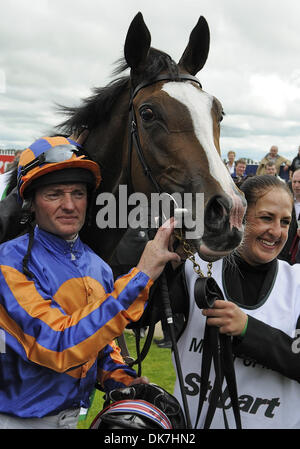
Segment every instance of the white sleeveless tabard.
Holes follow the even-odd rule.
[[[270,429],[300,428],[300,385],[297,381],[289,379],[280,374],[253,361],[247,359],[235,358],[235,367],[242,424],[243,428]],[[241,307],[247,314],[273,327],[281,330],[291,337],[295,337],[296,322],[300,314],[300,265],[291,266],[282,261],[278,261],[278,271],[270,292],[263,302],[252,308]],[[194,298],[194,286],[197,276],[194,272],[192,264],[188,261],[186,265],[186,276],[190,299],[190,309],[188,323],[178,342],[178,348],[192,424],[194,426],[197,414],[199,395],[203,339],[205,323],[205,318],[195,303]],[[222,388],[226,399],[225,404],[227,416],[230,428],[235,428],[235,423],[225,382]],[[213,276],[223,292],[225,299],[222,277],[222,260],[213,263]],[[210,428],[224,428],[224,422],[221,408],[217,408]],[[208,392],[197,427],[203,428],[205,418],[210,397]],[[179,385],[177,378],[174,393],[178,400],[182,403]],[[198,258],[197,261],[206,275],[206,263]],[[213,367],[210,374],[210,389],[215,379]],[[296,349],[291,347],[291,351]]]

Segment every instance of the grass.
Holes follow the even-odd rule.
[[[171,349],[158,348],[156,344],[152,343],[148,354],[142,364],[142,375],[148,377],[150,382],[157,384],[166,390],[172,394],[176,377],[171,358]],[[96,390],[95,395],[90,408],[85,418],[80,420],[78,424],[78,429],[84,429],[88,428],[95,417],[103,407],[103,399],[104,393]],[[135,340],[133,333],[126,332],[125,334],[129,352],[132,357],[136,357]],[[141,342],[141,349],[145,340],[142,339]],[[137,369],[136,366],[133,368]]]

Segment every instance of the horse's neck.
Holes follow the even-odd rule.
[[[97,126],[90,134],[85,146],[86,149],[94,161],[98,162],[101,168],[102,176],[101,191],[112,192],[116,188],[122,176],[122,173],[127,163],[127,159],[128,123],[128,112],[129,96],[124,93],[110,113],[108,117]]]
[[[103,210],[101,204],[93,208],[93,214],[89,226],[84,227],[81,232],[81,239],[88,245],[101,257],[107,262],[109,262],[115,250],[126,231],[126,225],[125,227],[123,222],[120,227],[119,216],[120,211],[119,204],[116,198],[116,202],[109,207],[110,218],[105,214],[105,221],[109,221],[107,227],[103,227],[102,223],[104,222],[102,212]],[[95,198],[98,204],[100,203],[99,196]],[[121,218],[126,221],[127,224],[127,215]],[[116,222],[114,222],[114,218],[116,218]],[[101,191],[100,193],[97,195],[101,195]]]
[[[105,123],[100,123],[98,127],[92,131],[86,143],[86,149],[92,158],[100,164],[102,179],[97,195],[107,193],[111,193],[115,196],[116,202],[116,213],[118,218],[119,211],[118,188],[120,184],[127,184],[127,168],[128,122],[128,110],[129,98],[125,93],[110,114]],[[102,229],[97,225],[97,215],[101,207],[99,200],[97,205],[93,209],[93,215],[90,227],[83,229],[81,235],[83,240],[99,255],[108,262],[119,242],[126,230],[124,227],[120,228],[119,226]]]

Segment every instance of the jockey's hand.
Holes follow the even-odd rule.
[[[158,230],[153,240],[150,240],[146,245],[139,262],[136,267],[149,276],[152,280],[156,280],[162,272],[167,262],[171,261],[180,262],[180,256],[174,252],[169,250],[169,244],[171,236],[174,230],[175,222],[173,216],[163,224]]]
[[[129,386],[137,384],[149,384],[149,380],[148,377],[144,376],[139,377],[135,378]]]

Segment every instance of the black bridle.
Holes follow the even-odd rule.
[[[151,182],[156,192],[162,193],[163,191],[154,176],[151,169],[147,163],[143,151],[140,141],[139,136],[137,122],[133,102],[134,98],[141,89],[161,81],[174,81],[178,82],[191,81],[195,82],[202,88],[200,81],[195,76],[187,74],[178,74],[175,78],[167,74],[158,75],[158,76],[150,81],[144,81],[132,90],[129,105],[129,125],[128,148],[128,164],[127,168],[128,172],[128,189],[131,194],[134,191],[132,182],[131,169],[133,146],[136,148],[137,154],[145,175]]]
[[[129,127],[128,150],[128,189],[130,193],[134,192],[132,183],[131,166],[133,147],[135,147],[145,176],[149,179],[157,193],[161,194],[163,191],[152,172],[145,158],[139,137],[136,117],[133,104],[133,100],[140,90],[148,86],[161,81],[178,81],[176,82],[191,81],[195,82],[202,88],[200,81],[194,76],[187,74],[178,74],[175,78],[167,74],[162,74],[150,81],[145,81],[139,84],[136,88],[132,90],[129,106]],[[160,280],[160,286],[162,298],[162,303],[166,319],[168,323],[177,370],[179,380],[183,403],[187,424],[187,428],[192,428],[186,395],[184,389],[184,384],[179,356],[176,341],[174,324],[173,323],[173,315],[171,307],[165,270],[161,275]],[[150,326],[145,344],[141,354],[139,350],[139,333],[135,333],[138,339],[137,348],[138,359],[134,363],[139,362],[139,376],[141,368],[140,364],[148,352],[152,339],[154,330],[153,322]],[[152,230],[148,230],[149,238],[153,238],[155,235],[150,235]]]
[[[223,413],[225,428],[229,428],[226,416],[222,393],[222,385],[225,376],[227,382],[237,428],[241,428],[240,412],[238,402],[236,381],[232,354],[231,337],[224,335],[219,335],[219,329],[214,327],[210,327],[206,325],[205,330],[202,362],[201,381],[198,409],[195,427],[196,427],[201,413],[202,407],[208,391],[209,376],[212,359],[215,366],[216,377],[212,392],[211,399],[205,421],[205,428],[209,428],[213,419],[217,405],[218,400],[220,399]],[[133,147],[134,145],[145,175],[151,182],[156,192],[160,194],[163,192],[145,159],[139,137],[136,117],[133,105],[133,101],[136,95],[141,89],[157,82],[166,80],[171,81],[192,81],[198,83],[202,89],[201,84],[197,78],[191,75],[185,74],[179,74],[176,78],[166,75],[160,75],[151,81],[146,81],[141,83],[132,91],[129,106],[129,134],[128,157],[128,183],[130,194],[133,190],[131,171],[131,163]],[[180,360],[178,352],[174,326],[173,323],[173,314],[170,301],[166,274],[164,270],[160,278],[160,289],[162,297],[162,304],[169,328],[177,372],[186,419],[187,429],[192,428]],[[204,278],[197,279],[197,286],[201,286],[195,294],[196,303],[200,307],[197,301],[207,297],[208,293],[212,295],[214,299],[224,299],[222,293],[213,278]],[[137,362],[140,364],[147,353],[153,337],[154,327],[149,330],[147,338],[142,353],[145,352],[142,357],[138,350],[139,355],[138,359],[133,364]],[[211,283],[215,286],[212,292],[207,287],[207,283]],[[141,374],[139,366],[139,377]]]

